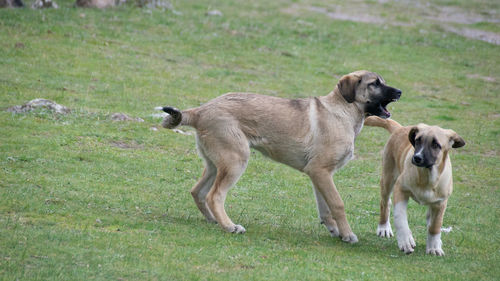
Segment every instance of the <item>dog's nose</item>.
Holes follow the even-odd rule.
[[[400,95],[401,97],[402,91],[398,89],[395,89],[395,93],[399,99]]]
[[[418,165],[423,163],[423,157],[420,155],[414,155],[413,158],[414,163]]]

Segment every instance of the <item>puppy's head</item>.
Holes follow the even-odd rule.
[[[452,130],[448,130],[435,126],[429,126],[425,124],[419,124],[416,126],[412,127],[408,135],[409,140],[414,148],[414,154],[412,158],[412,163],[417,166],[420,167],[430,168],[435,165],[439,165],[443,159],[443,155],[447,153],[452,148],[458,148],[464,146],[465,142],[457,133]]]
[[[391,115],[386,107],[390,102],[397,101],[401,95],[401,90],[385,85],[385,81],[379,74],[362,70],[361,71],[357,71],[344,76],[338,82],[337,87],[340,93],[348,103],[358,103],[364,111],[366,115],[374,115],[385,119],[390,117]]]

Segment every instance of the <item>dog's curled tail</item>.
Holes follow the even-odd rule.
[[[398,128],[402,127],[399,123],[391,119],[383,119],[379,117],[375,116],[370,116],[365,119],[364,124],[365,125],[367,126],[380,127],[384,128],[392,134],[394,130],[398,129]]]
[[[188,110],[182,112],[178,109],[174,107],[166,106],[162,107],[155,108],[163,111],[167,113],[168,115],[164,117],[162,124],[163,127],[168,129],[172,129],[180,125],[192,125],[190,121],[192,113]]]

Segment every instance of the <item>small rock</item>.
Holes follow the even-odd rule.
[[[101,9],[115,6],[115,0],[76,0],[76,6],[81,7],[92,7]]]
[[[58,5],[54,2],[51,0],[36,0],[32,5],[31,7],[34,9],[40,9],[49,8],[53,8],[58,9]]]
[[[102,222],[98,217],[96,220],[96,223],[101,224],[102,224]]]
[[[39,99],[35,99],[28,102],[23,105],[19,105],[13,106],[8,108],[7,111],[15,113],[24,113],[39,108],[43,108],[56,113],[61,114],[67,114],[71,112],[72,111],[68,108],[62,105],[56,103],[50,100],[38,98]]]
[[[222,12],[218,10],[213,10],[206,12],[206,14],[204,15],[211,16],[223,16]]]
[[[186,132],[182,130],[178,129],[173,129],[172,131],[176,133],[178,133],[184,135],[193,135],[193,132]]]
[[[123,113],[113,113],[110,118],[114,121],[130,121],[143,122],[145,121],[141,118],[134,118],[130,117],[127,115]]]

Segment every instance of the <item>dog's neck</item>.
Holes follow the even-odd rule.
[[[329,107],[330,111],[336,113],[341,112],[346,115],[350,116],[352,117],[347,119],[350,121],[356,137],[359,134],[364,124],[365,114],[364,110],[360,104],[356,102],[350,103],[347,102],[340,92],[336,86],[335,89],[326,96],[321,97],[322,101]]]

